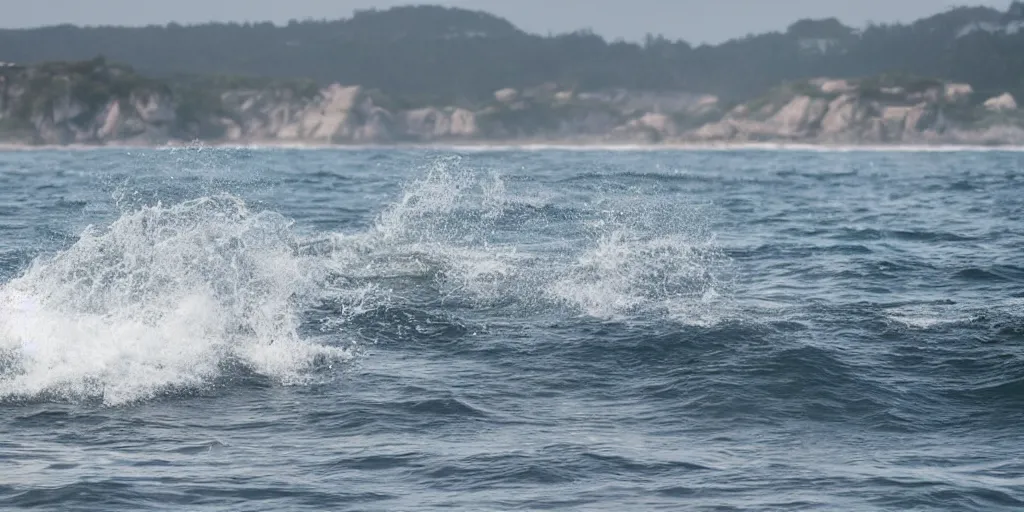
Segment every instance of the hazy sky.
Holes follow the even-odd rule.
[[[216,21],[269,21],[283,23],[290,19],[349,17],[354,9],[374,7],[382,8],[413,3],[435,3],[482,10],[503,16],[525,30],[538,33],[563,32],[587,27],[606,37],[639,40],[648,32],[684,39],[694,43],[719,41],[752,33],[783,29],[794,20],[804,17],[836,17],[853,26],[863,26],[866,22],[907,21],[945,10],[957,4],[988,5],[1004,10],[1012,0],[647,0],[440,0],[427,2],[383,0],[0,0],[0,27],[27,27],[65,23],[96,25],[135,25]]]

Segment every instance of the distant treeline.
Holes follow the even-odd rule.
[[[294,21],[282,27],[269,23],[148,26],[139,28],[57,26],[44,28],[0,31],[0,60],[28,64],[59,60],[85,60],[101,55],[112,61],[125,63],[148,75],[216,74],[277,78],[308,78],[320,83],[358,84],[403,97],[446,104],[478,101],[505,87],[526,87],[549,83],[584,90],[616,88],[705,92],[740,101],[781,83],[815,76],[856,77],[894,71],[968,82],[981,91],[1024,92],[1024,3],[1015,2],[1007,13],[984,7],[958,8],[906,25],[874,25],[857,31],[834,20],[800,20],[783,33],[770,33],[700,47],[651,35],[642,43],[610,42],[588,31],[549,36],[527,34],[503,19],[482,12],[432,6],[419,6],[357,12],[351,19],[335,21]]]

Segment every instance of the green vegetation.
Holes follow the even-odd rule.
[[[0,119],[0,136],[8,140],[31,139],[35,136],[34,126],[29,122],[23,119],[9,118]]]
[[[1024,19],[1024,4],[1016,2],[1007,13],[984,7],[955,9],[905,25],[873,25],[859,33],[833,19],[796,21],[785,33],[769,33],[701,47],[652,35],[642,43],[610,42],[587,31],[549,36],[527,34],[503,19],[482,12],[432,6],[417,6],[359,12],[350,19],[331,21],[294,21],[282,27],[266,23],[149,26],[144,28],[59,26],[27,30],[0,30],[0,59],[28,64],[57,60],[89,59],[100,54],[156,77],[222,74],[244,77],[292,78],[305,76],[319,83],[358,84],[396,98],[418,98],[411,104],[478,104],[502,87],[526,88],[549,82],[580,90],[623,88],[638,90],[680,90],[716,94],[728,100],[747,100],[778,84],[819,76],[846,78],[875,75],[892,70],[970,83],[979,90],[1024,90],[1024,32],[975,30],[980,22],[994,26]]]

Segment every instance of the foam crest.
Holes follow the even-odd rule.
[[[476,184],[471,174],[460,167],[458,158],[448,158],[440,161],[428,168],[426,175],[405,185],[399,199],[394,203],[385,209],[374,226],[372,235],[383,241],[397,240],[426,242],[437,241],[438,237],[447,238],[463,225],[451,221],[455,211],[466,199]]]
[[[620,319],[630,315],[662,314],[687,324],[708,324],[716,322],[727,283],[720,279],[719,275],[728,262],[711,237],[700,237],[676,224],[677,233],[664,233],[644,230],[635,224],[629,227],[605,227],[602,222],[602,228],[594,241],[559,278],[546,289],[550,295],[587,315],[603,319]]]
[[[188,201],[171,207],[157,205],[126,214],[105,229],[87,228],[75,245],[51,257],[36,260],[23,276],[0,287],[0,398],[51,395],[65,399],[100,399],[111,405],[148,398],[170,390],[200,388],[211,384],[234,364],[283,381],[294,381],[320,359],[346,358],[346,351],[305,342],[299,334],[301,303],[309,299],[316,268],[297,255],[289,221],[275,212],[252,213],[239,198],[225,195]]]
[[[333,236],[331,249],[335,272],[363,283],[385,280],[398,286],[412,284],[413,289],[399,290],[399,294],[417,293],[425,300],[476,307],[510,304],[524,314],[535,314],[539,308],[566,311],[606,319],[655,314],[688,323],[714,322],[729,284],[721,278],[729,262],[716,244],[705,212],[676,198],[658,200],[640,192],[623,194],[620,190],[581,205],[576,198],[560,200],[578,210],[568,216],[552,205],[560,201],[557,196],[540,198],[526,190],[511,189],[500,177],[465,170],[457,159],[445,159],[428,169],[421,178],[407,183],[396,202],[384,210],[373,227],[365,233]]]
[[[705,213],[677,198],[617,189],[610,193],[587,190],[587,201],[543,186],[532,192],[528,179],[509,184],[497,176],[467,170],[458,159],[443,159],[404,187],[398,197],[365,232],[325,234],[298,240],[288,219],[273,212],[253,212],[236,196],[216,195],[169,206],[145,206],[126,213],[106,228],[88,227],[72,247],[37,261],[20,277],[0,286],[0,398],[100,399],[108,404],[121,404],[180,390],[193,391],[210,387],[239,371],[255,373],[287,383],[308,380],[315,368],[350,357],[343,347],[318,345],[309,335],[343,338],[348,323],[364,314],[393,307],[459,314],[514,315],[585,315],[603,319],[668,319],[690,324],[715,323],[729,284],[721,279],[728,262],[716,245]],[[355,325],[359,336],[373,335],[365,325]]]
[[[519,256],[515,243],[495,240],[496,226],[509,202],[503,182],[496,174],[484,179],[459,165],[459,158],[442,159],[428,168],[422,177],[406,184],[395,202],[385,208],[368,231],[354,234],[335,234],[329,237],[328,248],[333,273],[352,280],[346,286],[385,282],[395,287],[416,282],[432,286],[433,299],[442,300],[459,296],[482,300],[497,297],[517,272]],[[395,291],[392,286],[383,291],[378,287],[379,295],[390,299]]]

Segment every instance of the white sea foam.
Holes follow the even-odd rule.
[[[298,336],[299,306],[309,289],[311,271],[296,254],[288,220],[274,213],[252,213],[237,197],[221,196],[198,199],[170,207],[152,206],[124,215],[105,229],[88,228],[73,246],[51,257],[37,260],[24,275],[0,287],[0,358],[8,360],[0,379],[0,397],[53,395],[67,399],[98,398],[111,405],[147,398],[170,389],[193,389],[211,385],[227,365],[237,364],[282,381],[293,381],[320,358],[345,359],[345,350],[307,343]]]
[[[498,176],[474,174],[463,169],[456,158],[433,165],[422,178],[408,183],[395,203],[385,209],[372,229],[363,234],[333,237],[333,257],[338,273],[362,279],[403,276],[430,278],[442,298],[454,298],[482,305],[511,300],[531,312],[539,306],[567,308],[572,312],[609,320],[637,314],[661,314],[686,323],[713,322],[727,292],[726,270],[729,261],[717,247],[705,213],[699,208],[672,197],[660,202],[639,193],[615,194],[617,199],[596,198],[576,220],[552,220],[558,228],[552,247],[535,243],[542,234],[504,218],[524,206],[536,215],[559,198],[541,197],[508,188]]]
[[[941,303],[907,305],[885,309],[885,315],[887,320],[903,327],[916,330],[934,330],[954,325],[966,325],[989,319],[997,319],[1018,323],[1024,306],[1024,299],[1018,298],[996,298],[989,301],[983,310],[969,308],[962,305]]]
[[[929,330],[939,328],[944,326],[969,323],[976,320],[977,316],[954,305],[942,304],[917,304],[890,308],[885,311],[887,319],[906,328],[922,330]]]
[[[497,221],[509,200],[505,194],[503,182],[495,175],[483,180],[458,165],[458,159],[445,159],[430,167],[421,178],[409,182],[403,189],[396,201],[383,210],[371,228],[365,232],[353,234],[337,234],[329,236],[331,270],[337,274],[360,280],[407,278],[423,278],[437,286],[436,292],[443,295],[466,294],[480,298],[487,296],[493,297],[507,280],[512,278],[521,256],[514,244],[497,243],[490,239]]]
[[[718,247],[700,216],[682,206],[677,206],[674,215],[643,210],[626,209],[621,217],[595,223],[592,241],[568,268],[545,289],[549,295],[591,316],[604,319],[619,319],[637,314],[661,314],[687,324],[713,324],[720,316],[728,288],[727,274],[728,260]]]

